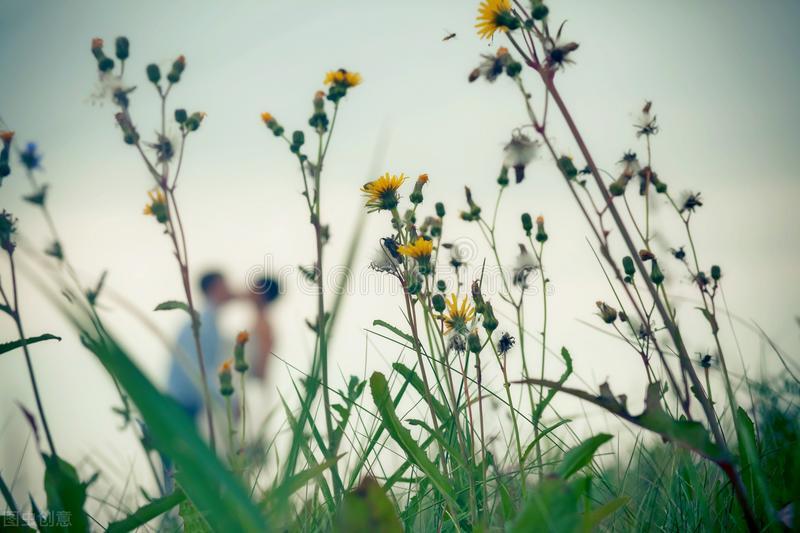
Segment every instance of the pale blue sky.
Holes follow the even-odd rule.
[[[51,191],[50,205],[73,261],[88,281],[108,267],[110,285],[146,312],[161,300],[181,296],[168,245],[154,223],[141,215],[149,180],[133,150],[121,142],[110,105],[93,102],[97,73],[88,47],[92,37],[130,37],[129,81],[138,85],[131,110],[144,136],[154,129],[156,98],[143,73],[146,63],[168,64],[178,53],[187,56],[187,73],[172,93],[171,106],[206,110],[208,117],[189,145],[179,194],[195,270],[212,264],[225,269],[234,283],[242,283],[248,268],[269,259],[278,268],[312,261],[312,244],[293,158],[260,123],[259,112],[269,110],[290,130],[305,124],[325,71],[342,66],[362,73],[365,82],[346,98],[331,149],[323,189],[325,213],[333,228],[328,264],[341,258],[362,207],[358,187],[368,179],[377,139],[388,138],[382,171],[430,174],[428,201],[444,200],[451,214],[463,206],[462,187],[467,183],[487,210],[494,198],[494,180],[510,130],[524,122],[522,105],[512,84],[504,78],[493,84],[465,82],[481,52],[493,53],[497,45],[478,40],[472,28],[477,2],[29,2],[0,0],[0,116],[22,141],[39,142]],[[627,148],[639,149],[630,124],[645,99],[652,99],[663,130],[654,142],[654,166],[673,191],[702,190],[706,204],[697,216],[696,234],[703,262],[723,265],[732,312],[758,323],[795,355],[800,344],[794,317],[798,312],[797,264],[800,259],[800,230],[795,209],[800,198],[800,108],[799,104],[800,2],[608,0],[552,2],[553,17],[568,19],[564,35],[582,44],[559,84],[600,165],[610,168]],[[509,229],[500,244],[509,256],[515,252],[519,212],[544,213],[551,236],[548,266],[553,284],[551,337],[555,348],[566,343],[575,354],[577,371],[591,386],[609,378],[615,387],[639,398],[640,374],[627,371],[633,356],[575,319],[594,321],[594,300],[612,298],[584,238],[585,227],[550,163],[545,159],[533,163],[527,180],[508,196],[499,222]],[[27,281],[23,286],[28,329],[65,335],[65,341],[33,350],[57,437],[76,458],[111,444],[137,460],[128,435],[117,435],[107,406],[114,394],[102,370]],[[376,317],[398,321],[397,299],[361,293],[349,300],[333,350],[333,364],[347,373],[384,368],[397,353],[391,345],[374,345],[364,362],[364,330]],[[11,400],[31,401],[20,353],[0,359],[0,425],[4,445],[0,467],[17,464],[26,429]],[[303,367],[312,341],[300,318],[313,314],[313,298],[294,291],[277,307],[278,353]],[[162,380],[168,352],[123,311],[109,304],[108,319],[155,380]],[[0,204],[16,213],[29,244],[41,249],[47,235],[36,210],[18,199],[29,187],[18,172],[2,184]],[[376,239],[387,232],[385,216],[371,215],[356,271],[363,272]],[[710,347],[689,301],[681,316],[696,351]],[[744,346],[751,369],[762,367],[758,342],[749,337]],[[578,154],[562,127],[552,125],[556,143],[565,153]],[[88,383],[65,402],[60,386],[64,379]],[[451,221],[447,235],[479,237],[466,223]],[[180,316],[157,316],[168,337],[180,325]],[[670,267],[678,292],[691,293],[677,266]],[[242,327],[242,315],[233,313],[225,323],[230,332]],[[14,335],[9,320],[0,322],[3,340]],[[538,328],[539,313],[536,301],[529,314]],[[442,43],[446,31],[456,32],[458,38]],[[76,428],[68,416],[84,412]],[[286,375],[276,361],[274,380]]]

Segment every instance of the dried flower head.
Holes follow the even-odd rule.
[[[153,143],[147,143],[147,146],[155,151],[158,163],[170,162],[175,155],[175,143],[171,138],[166,135],[159,134],[157,136],[157,141]]]
[[[504,166],[515,169],[516,183],[520,183],[525,178],[525,168],[534,158],[537,154],[538,148],[540,144],[538,140],[532,140],[519,130],[515,130],[512,134],[511,140],[504,148]]]
[[[528,288],[528,276],[536,269],[537,265],[534,256],[528,252],[524,244],[519,244],[520,253],[516,260],[516,264],[513,271],[513,284],[524,289]]]
[[[396,208],[399,202],[399,197],[398,190],[402,185],[406,178],[402,172],[399,176],[388,173],[371,182],[364,185],[361,189],[367,199],[366,206],[370,212],[385,210],[390,210]]]
[[[680,213],[688,212],[693,213],[696,208],[700,207],[704,204],[701,199],[701,195],[699,192],[695,193],[687,192],[683,194],[681,202],[681,206]]]
[[[643,107],[634,127],[637,129],[637,137],[654,135],[659,132],[659,127],[656,119],[656,115],[652,113],[652,101],[647,101]]]
[[[511,11],[511,0],[484,0],[479,6],[477,21],[476,27],[481,38],[492,38],[497,31],[506,32],[520,28],[520,21]]]
[[[512,349],[515,343],[515,338],[508,333],[509,332],[504,332],[500,337],[497,344],[497,349],[500,354],[504,356]]]

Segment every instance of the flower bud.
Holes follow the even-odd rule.
[[[299,130],[295,130],[292,135],[292,142],[290,146],[291,152],[295,153],[299,153],[300,149],[303,145],[305,141],[304,132]]]
[[[16,221],[11,214],[4,210],[0,214],[0,248],[1,248],[10,254],[14,251],[16,245],[14,241],[14,235],[16,232]]]
[[[104,57],[98,61],[98,67],[101,72],[107,72],[111,71],[114,67],[114,61],[110,58]]]
[[[616,321],[618,314],[616,310],[612,307],[601,301],[597,301],[596,304],[599,310],[598,314],[605,323],[610,324],[614,323]]]
[[[437,281],[437,290],[441,291],[439,292],[444,292],[446,289],[446,285],[445,281],[440,279],[440,280]]]
[[[414,204],[420,204],[423,200],[422,190],[424,186],[428,181],[428,174],[421,174],[418,179],[410,196],[409,195],[409,200]]]
[[[154,84],[158,84],[161,78],[161,74],[160,69],[158,65],[154,63],[147,65],[146,69],[146,73],[149,81]]]
[[[435,294],[432,298],[432,304],[435,311],[439,313],[443,313],[446,307],[445,301],[444,297],[440,294]]]
[[[622,261],[623,268],[625,273],[628,277],[633,278],[636,272],[635,267],[633,260],[630,256],[625,256]]]
[[[282,136],[284,129],[271,114],[267,112],[263,112],[261,115],[262,120],[265,124],[273,133],[277,137]]]
[[[444,217],[446,213],[444,204],[441,202],[436,202],[435,207],[436,213],[438,217],[442,218]]]
[[[483,307],[483,326],[489,335],[498,327],[499,323],[493,312],[492,306],[490,302],[486,302]]]
[[[189,116],[185,122],[185,126],[188,131],[195,131],[199,128],[201,123],[207,114],[203,112],[196,112]]]
[[[467,337],[467,344],[468,348],[471,352],[476,354],[480,353],[482,347],[481,342],[478,331],[475,329],[470,332]]]
[[[508,173],[508,168],[504,164],[501,168],[501,170],[497,180],[497,182],[501,187],[505,187],[509,184]]]
[[[188,118],[188,115],[185,109],[180,108],[175,110],[174,115],[176,122],[180,124],[184,124]]]
[[[227,397],[232,395],[234,391],[233,386],[231,369],[232,365],[232,361],[229,359],[222,363],[218,371],[218,375],[220,387],[220,395]]]
[[[167,76],[167,79],[171,84],[178,83],[182,74],[185,69],[186,61],[184,56],[180,55],[173,63],[172,67],[170,71]]]
[[[102,49],[104,43],[103,39],[99,38],[93,38],[91,42],[91,47],[90,49],[95,58],[99,61],[104,57],[105,57]]]
[[[514,78],[518,76],[522,70],[522,64],[516,61],[511,60],[506,67],[506,73],[509,77]]]
[[[529,213],[522,213],[521,218],[522,226],[527,236],[531,236],[533,225],[532,219]]]
[[[473,220],[478,218],[482,209],[478,205],[474,203],[472,196],[471,190],[467,187],[465,187],[465,193],[467,202],[470,208],[469,214],[470,214]]]
[[[542,243],[548,240],[548,236],[544,228],[544,219],[541,215],[536,218],[537,232],[535,236],[536,241]]]
[[[578,175],[578,171],[573,162],[571,158],[567,156],[563,156],[559,158],[557,163],[560,169],[565,176],[569,179],[573,179]]]
[[[123,36],[121,36],[116,38],[115,45],[115,52],[118,59],[122,61],[126,60],[129,56],[129,39]]]
[[[536,20],[542,20],[548,16],[549,12],[549,8],[542,3],[536,3],[532,10],[531,16]]]
[[[235,362],[234,367],[237,372],[243,373],[248,370],[249,366],[244,357],[244,347],[249,339],[249,335],[247,331],[242,331],[237,334],[234,350],[234,358]]]
[[[664,280],[664,275],[660,269],[656,260],[653,258],[652,264],[652,268],[650,277],[652,282],[656,285],[660,285]]]
[[[711,268],[711,276],[713,280],[718,281],[720,280],[721,276],[721,268],[717,265],[713,265]]]
[[[423,285],[423,280],[421,276],[416,273],[412,273],[407,280],[407,290],[408,294],[415,295],[419,293],[422,289]]]
[[[471,293],[473,301],[475,305],[475,312],[483,314],[485,302],[482,295],[479,280],[474,280],[471,286]]]

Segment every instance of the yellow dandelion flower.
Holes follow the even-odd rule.
[[[519,28],[519,21],[511,12],[511,0],[484,0],[479,7],[476,27],[481,38],[492,38],[497,30],[505,32]]]
[[[429,258],[431,255],[433,247],[433,243],[431,240],[427,240],[422,237],[418,237],[416,241],[413,243],[402,245],[398,247],[398,251],[401,255],[414,258],[414,259]]]
[[[446,326],[445,331],[448,332],[454,330],[459,333],[465,333],[468,329],[467,325],[475,317],[475,310],[474,306],[470,304],[466,295],[464,296],[459,305],[458,299],[456,294],[451,294],[451,298],[446,301],[447,313],[440,316]]]
[[[396,175],[391,175],[387,172],[386,174],[371,182],[364,185],[361,190],[367,198],[366,205],[370,211],[389,210],[396,208],[399,201],[399,197],[397,192],[405,180],[404,174]]]
[[[324,82],[325,85],[330,85],[336,83],[340,83],[344,81],[346,71],[339,69],[340,70],[331,71],[327,72]]]
[[[144,215],[149,215],[158,216],[164,209],[166,205],[166,200],[162,190],[152,190],[147,192],[151,202],[144,207]]]
[[[329,85],[335,84],[339,85],[343,85],[346,87],[354,87],[358,85],[362,82],[362,78],[359,73],[347,71],[346,69],[340,69],[327,72],[324,80],[324,84]]]
[[[344,78],[345,78],[345,82],[349,87],[353,87],[358,85],[362,82],[362,78],[359,73],[351,72],[346,72]]]

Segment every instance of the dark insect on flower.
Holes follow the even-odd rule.
[[[686,257],[686,253],[684,249],[684,246],[681,246],[677,249],[672,249],[671,247],[670,251],[675,258],[681,261],[684,261]]]
[[[505,356],[513,347],[515,344],[515,338],[508,333],[509,332],[504,332],[498,341],[497,346],[498,351],[500,354]]]
[[[381,240],[382,245],[394,260],[398,261],[402,261],[402,257],[399,252],[398,249],[399,246],[396,240],[392,237],[386,237]]]
[[[30,171],[36,170],[41,168],[41,163],[42,157],[40,153],[38,153],[36,143],[31,142],[26,145],[24,150],[20,152],[20,162]]]
[[[712,364],[712,356],[709,354],[699,354],[700,356],[700,365],[704,368],[710,368]]]
[[[682,202],[682,206],[680,210],[681,213],[688,211],[689,212],[694,212],[696,208],[703,206],[699,191],[698,193],[686,193],[684,197]]]
[[[171,161],[175,154],[174,144],[170,138],[164,135],[158,134],[158,140],[154,143],[148,143],[149,147],[155,150],[158,162],[163,163]]]

